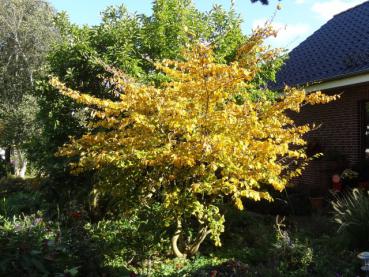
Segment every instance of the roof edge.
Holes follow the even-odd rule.
[[[356,5],[346,10],[340,12],[334,15],[333,15],[332,19],[335,17],[350,11],[359,7],[365,4],[367,4],[368,1],[363,1],[365,2]]]
[[[365,83],[369,82],[369,70],[361,72],[358,74],[347,75],[343,76],[346,78],[335,78],[323,81],[323,82],[313,84],[305,86],[305,91],[310,92],[321,90],[326,90],[331,89],[348,86]]]

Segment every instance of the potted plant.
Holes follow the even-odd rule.
[[[332,183],[332,193],[338,193],[342,192],[343,188],[343,185],[341,176],[338,174],[334,174],[331,179]]]
[[[350,169],[345,169],[341,174],[340,176],[343,182],[345,188],[351,188],[355,187],[358,181],[359,173]]]

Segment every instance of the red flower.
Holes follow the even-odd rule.
[[[212,270],[210,273],[210,277],[216,277],[218,272],[217,270]]]
[[[75,219],[80,219],[82,214],[81,213],[80,211],[72,211],[74,212],[70,212],[70,216]]]

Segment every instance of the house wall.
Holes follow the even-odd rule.
[[[302,177],[298,181],[307,189],[318,187],[323,187],[328,188],[330,184],[330,177],[341,167],[352,166],[358,163],[362,159],[361,138],[362,134],[361,103],[365,100],[369,100],[369,84],[354,86],[324,92],[329,95],[338,94],[342,94],[340,99],[325,105],[305,106],[299,114],[293,116],[298,124],[313,123],[321,126],[317,130],[313,131],[308,135],[307,139],[309,143],[318,143],[322,152],[327,156],[316,161],[312,161],[305,170]],[[341,163],[326,161],[333,154],[341,154],[347,158],[349,164],[345,165]]]

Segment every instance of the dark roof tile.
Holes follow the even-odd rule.
[[[303,85],[314,82],[338,78],[348,75],[359,73],[365,71],[369,71],[369,0],[362,4],[350,9],[335,16],[298,46],[290,52],[289,57],[285,64],[277,75],[277,81],[276,88],[282,88],[285,84],[290,86]]]

